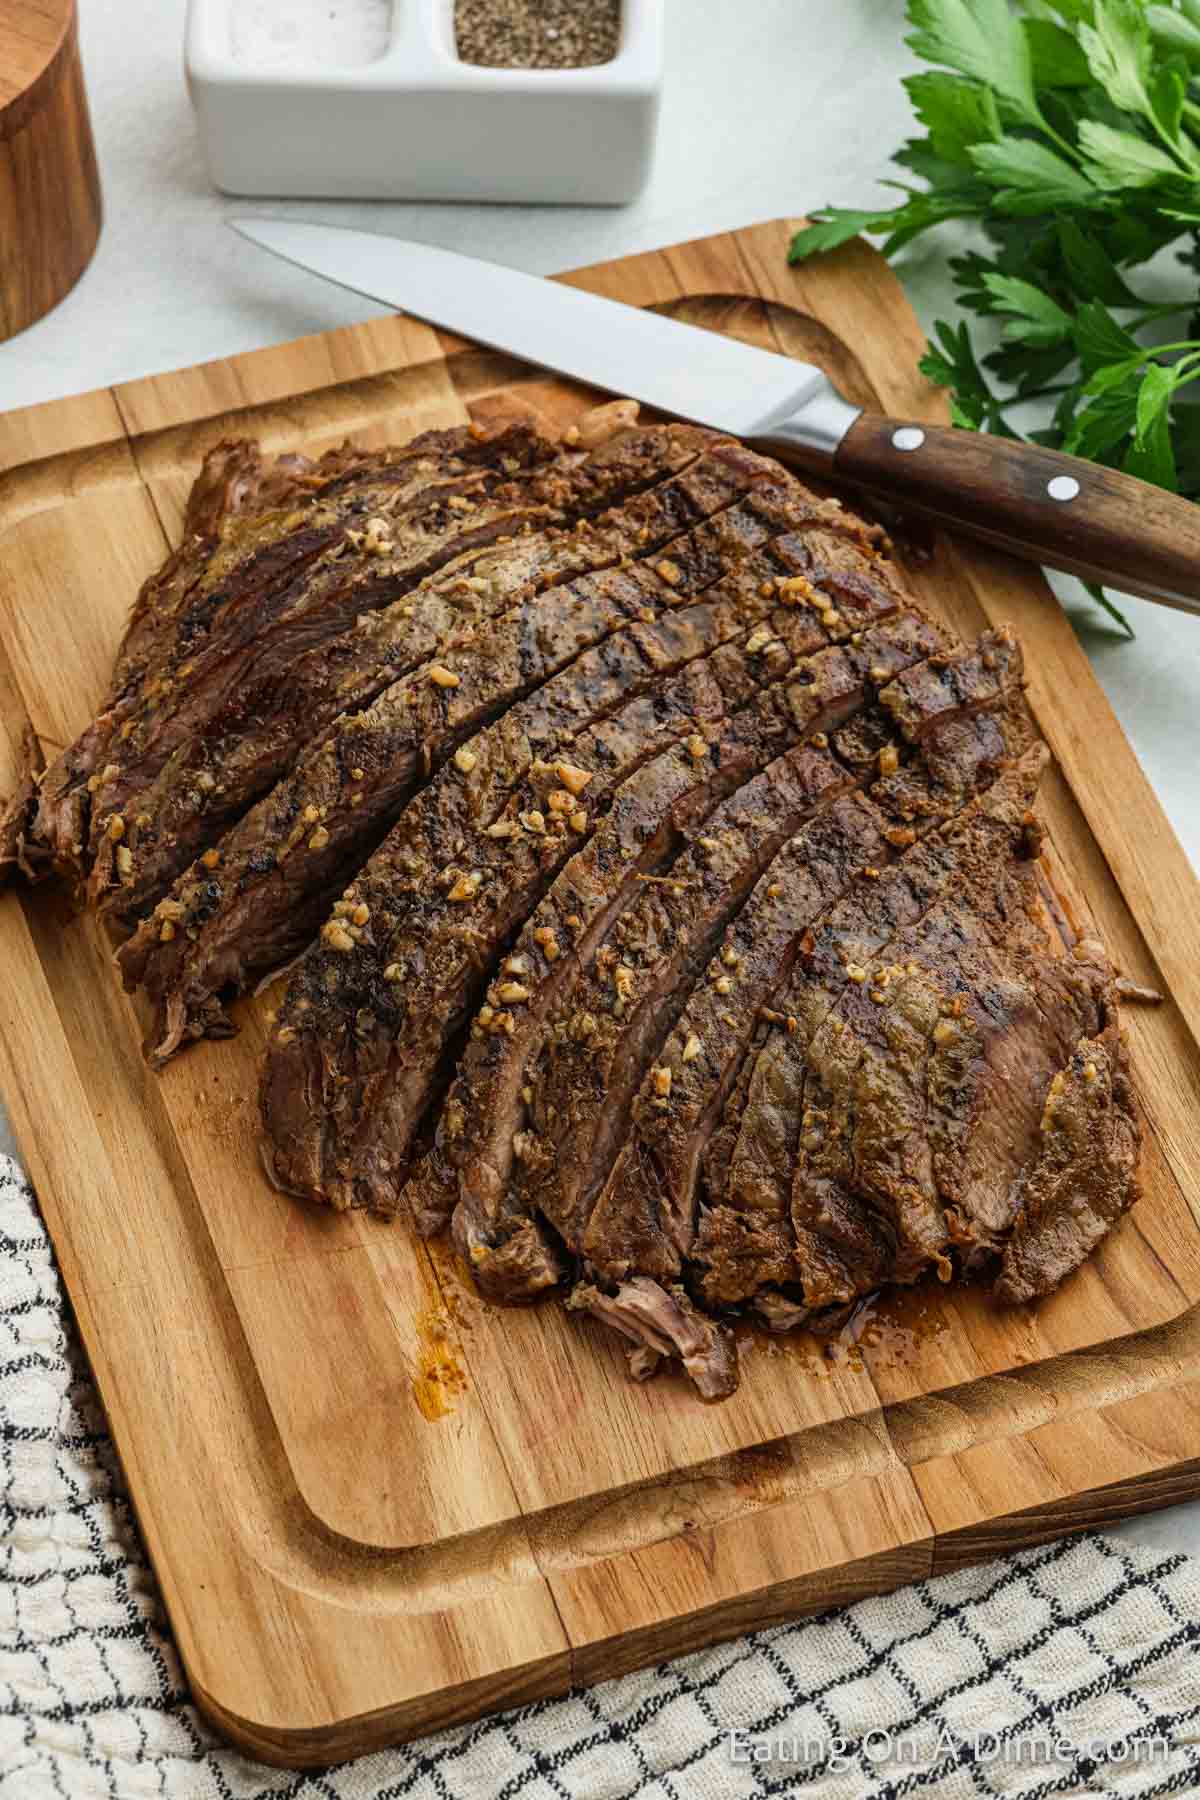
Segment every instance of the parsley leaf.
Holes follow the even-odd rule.
[[[1200,495],[1200,319],[1200,0],[907,0],[910,47],[930,66],[905,81],[922,134],[896,153],[912,182],[895,208],[870,213],[824,208],[793,240],[794,260],[835,247],[860,231],[881,239],[889,257],[946,219],[975,219],[986,242],[949,263],[961,313],[989,321],[994,349],[977,350],[967,318],[937,322],[920,368],[948,392],[953,420],[963,428],[1015,436],[1008,414],[1018,404],[1039,410],[1028,437],[1131,472],[1194,500]],[[1179,276],[1167,299],[1143,299],[1130,272],[1171,250]]]
[[[1120,628],[1125,636],[1131,640],[1135,639],[1135,634],[1127,619],[1109,598],[1103,588],[1097,584],[1085,581],[1083,585],[1096,605],[1104,611]]]
[[[1088,86],[1092,78],[1088,61],[1077,39],[1064,27],[1051,20],[1036,17],[1025,20],[1024,27],[1028,42],[1036,87],[1054,88],[1065,87],[1075,88]]]
[[[970,152],[972,162],[985,181],[1000,190],[993,201],[1003,212],[1040,214],[1064,206],[1097,204],[1100,197],[1088,176],[1050,148],[1034,139],[1005,136],[998,144],[978,144]]]
[[[1083,371],[1092,375],[1106,365],[1120,365],[1139,354],[1139,346],[1135,338],[1123,328],[1100,301],[1090,301],[1079,307],[1075,317],[1075,339]]]
[[[810,222],[794,235],[788,258],[797,263],[812,255],[835,249],[862,233],[886,233],[885,251],[889,256],[924,230],[953,217],[967,217],[983,212],[983,202],[966,189],[942,194],[913,191],[906,202],[897,208],[868,212],[832,207],[816,209]]]
[[[1039,116],[1033,81],[1032,60],[1026,36],[1006,0],[909,0],[909,19],[916,28],[906,42],[924,60],[952,68],[988,86],[998,98],[1005,100],[1024,118],[1034,123]]]
[[[1175,161],[1157,145],[1134,133],[1120,130],[1095,120],[1085,120],[1079,127],[1080,142],[1088,157],[1088,172],[1096,187],[1117,190],[1152,185],[1177,176],[1180,172]]]
[[[1070,215],[1065,215],[1056,223],[1058,246],[1066,273],[1074,289],[1079,292],[1089,292],[1108,306],[1137,306],[1139,302],[1120,273],[1116,263],[1101,238]]]
[[[1071,337],[1072,319],[1051,297],[1030,283],[1015,277],[991,273],[985,276],[985,284],[995,303],[995,311],[1009,316],[1003,330],[1004,340],[1042,347],[1056,346]]]
[[[1136,374],[1127,373],[1116,383],[1093,397],[1075,420],[1063,446],[1068,453],[1098,461],[1110,460],[1111,453],[1124,446],[1133,433],[1136,418],[1139,383]]]
[[[1128,472],[1172,491],[1178,491],[1178,481],[1170,429],[1169,406],[1176,384],[1172,372],[1158,363],[1151,363],[1146,370],[1137,399],[1134,439],[1125,456],[1122,467]]]
[[[1151,4],[1146,7],[1147,21],[1153,37],[1169,50],[1179,52],[1193,62],[1200,62],[1200,14],[1194,19],[1166,4]]]
[[[1078,41],[1096,81],[1118,109],[1135,113],[1148,111],[1149,100],[1147,88],[1151,59],[1150,31],[1144,8],[1137,0],[1095,0],[1094,25],[1082,23],[1078,26]]]
[[[858,211],[834,207],[826,207],[814,211],[811,221],[793,238],[789,260],[796,261],[837,248],[864,232],[876,232],[885,228],[893,215],[892,210],[874,211]]]
[[[969,80],[940,71],[930,71],[908,78],[904,83],[919,119],[926,126],[934,155],[946,163],[970,167],[969,151],[975,144],[997,140],[1002,136],[998,108],[992,90]]]

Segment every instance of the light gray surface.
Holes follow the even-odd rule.
[[[385,230],[545,273],[833,202],[860,205],[885,200],[886,157],[910,128],[899,78],[910,60],[901,45],[903,0],[668,0],[668,74],[658,160],[649,189],[633,208],[610,210],[326,203],[246,204],[221,198],[208,185],[181,76],[183,0],[80,0],[84,57],[105,192],[106,224],[97,256],[77,288],[51,316],[0,349],[0,411],[377,315],[381,310],[251,249],[221,223],[232,210],[292,214]],[[1069,603],[1098,674],[1192,860],[1200,859],[1200,793],[1195,780],[1200,674],[1200,622],[1136,600],[1124,602],[1138,635],[1133,645],[1116,636],[1085,603]],[[928,325],[946,305],[944,250],[928,242],[910,251],[902,271],[919,314]],[[1121,1528],[1142,1541],[1200,1550],[1199,1504]],[[8,1131],[0,1114],[0,1148],[8,1148]]]

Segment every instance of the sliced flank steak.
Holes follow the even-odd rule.
[[[749,652],[742,608],[725,597],[701,601],[653,625],[638,625],[609,639],[473,740],[410,802],[386,840],[337,904],[335,914],[294,974],[265,1073],[268,1131],[281,1184],[342,1204],[366,1204],[394,1211],[414,1131],[432,1093],[443,1053],[468,1012],[488,969],[628,775],[672,742],[685,737],[694,760],[704,759],[730,700],[747,697],[771,672],[763,657]],[[297,1103],[284,1098],[304,1060],[310,1068],[300,1129],[306,1148],[298,1158],[286,1149]],[[371,931],[352,936],[342,921],[362,914]],[[284,1097],[283,1134],[275,1130],[274,1097]],[[350,1005],[359,1024],[351,1037],[341,1028]],[[314,1058],[322,1087],[313,1087]]]
[[[786,656],[789,636],[810,646],[814,630],[840,633],[897,609],[899,589],[852,533],[826,529],[818,514],[812,525],[824,564],[853,578],[838,610],[805,579],[799,583],[810,603],[801,604],[794,569],[804,552],[794,529],[796,508],[767,495],[767,502],[788,530],[749,555],[742,547],[705,598],[654,626],[637,627],[610,639],[602,652],[589,653],[466,747],[466,788],[481,784],[475,761],[493,788],[498,745],[516,745],[500,752],[516,790],[502,818],[473,801],[472,832],[457,822],[464,782],[456,759],[409,807],[343,903],[375,906],[359,888],[365,881],[387,918],[395,911],[388,889],[407,895],[386,938],[385,965],[397,970],[386,1007],[375,1007],[369,1082],[344,1080],[328,1047],[319,1052],[333,1104],[354,1121],[348,1131],[322,1125],[313,1089],[302,1130],[308,1143],[338,1139],[334,1160],[346,1173],[329,1174],[330,1144],[316,1158],[306,1150],[300,1164],[326,1171],[316,1178],[284,1175],[278,1151],[272,1160],[285,1186],[394,1208],[413,1132],[432,1090],[443,1049],[487,971],[487,958],[504,946],[623,778],[682,732],[666,730],[676,709],[672,683],[653,689],[665,670],[724,644],[744,647],[712,662],[714,678],[750,690],[771,673],[768,652],[777,641]],[[596,670],[618,653],[629,662],[628,692],[649,689],[654,704],[632,710],[651,715],[626,746],[575,738]],[[431,922],[438,849],[461,838],[445,877],[457,901],[445,931],[433,934]],[[286,1057],[272,1055],[265,1093],[281,1092],[272,1069],[299,1062],[302,1044],[336,1018],[342,998],[285,1041]],[[553,745],[569,752],[584,801],[575,806],[569,789],[552,776]],[[370,985],[376,946],[341,965],[348,980]],[[547,824],[545,842],[532,844],[524,822],[523,813]],[[840,681],[856,683],[845,652],[830,650]],[[448,805],[456,828],[425,824]],[[812,498],[793,483],[803,516],[813,518]],[[358,1041],[343,1051],[357,1065],[369,1061]],[[706,753],[703,723],[693,735],[700,756]],[[662,579],[674,585],[681,571],[670,563]],[[286,1031],[297,1030],[288,1002]],[[412,869],[393,866],[402,855]],[[361,1110],[348,1096],[363,1094]],[[268,1137],[279,1142],[268,1116]]]
[[[260,1076],[263,1166],[277,1187],[325,1205],[402,1215],[424,1235],[447,1231],[483,1295],[524,1303],[549,1292],[622,1337],[635,1378],[675,1364],[705,1399],[721,1399],[739,1381],[734,1321],[827,1331],[874,1292],[923,1279],[981,1278],[1009,1305],[1045,1295],[1091,1254],[1136,1197],[1140,1126],[1116,1005],[1121,986],[1100,943],[1075,938],[1041,868],[1036,793],[1047,760],[1024,700],[1021,646],[1003,629],[965,646],[914,603],[884,532],[735,441],[690,425],[636,425],[633,403],[614,402],[555,443],[526,423],[428,433],[405,448],[266,459],[255,444],[223,442],[209,454],[188,502],[182,543],[138,593],[102,711],[46,770],[30,737],[17,793],[0,812],[0,876],[65,873],[123,939],[116,961],[153,1009],[144,1049],[155,1067],[200,1038],[231,1033],[237,996],[285,974]]]
[[[28,880],[36,880],[47,857],[32,837],[39,785],[45,769],[45,760],[37,735],[27,723],[22,734],[17,785],[9,801],[0,808],[0,887],[13,872],[20,872]]]
[[[371,460],[372,454],[346,445],[316,460],[290,453],[267,461],[257,443],[246,440],[223,440],[207,453],[186,502],[181,542],[163,565],[143,582],[122,637],[108,691],[110,704],[132,690],[173,628],[186,598],[194,593],[203,574],[218,556],[226,571],[240,558],[296,528],[288,521],[310,504],[324,485]],[[450,433],[428,434],[397,454],[411,461],[449,448]],[[461,429],[452,435],[455,446],[467,442]]]
[[[508,610],[514,639],[509,654],[533,660],[547,633],[569,634],[556,609],[568,610],[573,596],[557,590],[574,577],[664,548],[681,528],[735,503],[771,467],[738,446],[678,428],[626,434],[625,441],[553,477],[553,505],[533,498],[547,495],[550,478],[543,471],[527,483],[532,503],[520,517],[508,517],[495,547],[473,545],[412,589],[400,552],[376,541],[377,555],[356,575],[348,604],[360,607],[350,628],[299,653],[278,638],[265,658],[259,648],[245,679],[175,749],[124,808],[125,869],[117,870],[101,849],[92,879],[93,895],[129,919],[145,912],[186,866],[288,771],[300,748],[340,716],[368,705],[396,679],[452,650],[487,654],[487,627]],[[615,491],[626,503],[593,519],[597,498]],[[335,564],[326,581],[344,580]],[[315,613],[310,594],[305,618]],[[464,514],[464,531],[476,514]]]
[[[645,1072],[616,1166],[596,1170],[595,1204],[583,1244],[592,1267],[614,1277],[633,1266],[624,1240],[633,1233],[670,1275],[678,1273],[692,1241],[696,1176],[705,1154],[714,1103],[710,1095],[698,1114],[695,1103],[715,1079],[721,1100],[727,1096],[740,1059],[737,1048],[753,1029],[759,1006],[769,1004],[776,985],[813,913],[863,868],[878,867],[890,855],[887,833],[895,821],[856,795],[839,803],[780,850],[713,952],[702,980],[685,980],[676,1001],[679,1015],[663,1038],[659,1064]],[[893,626],[866,635],[857,654],[862,658],[864,687],[872,678],[884,698],[893,677],[907,667],[923,667],[941,646],[927,635],[908,638]],[[896,744],[884,744],[876,763],[890,772],[901,756]]]
[[[144,984],[161,1011],[147,1050],[160,1061],[193,1036],[229,1030],[222,1002],[302,950],[346,876],[368,856],[414,789],[467,737],[626,624],[648,623],[703,593],[729,561],[757,549],[770,530],[747,503],[729,500],[729,484],[754,479],[758,472],[741,452],[735,469],[720,449],[681,477],[627,507],[647,560],[619,563],[559,584],[548,594],[538,585],[500,617],[443,639],[438,654],[383,690],[365,711],[346,713],[302,755],[288,776],[179,881],[118,954],[128,985]],[[692,506],[713,509],[698,527],[673,539],[667,534],[680,509],[674,490],[689,480]]]
[[[371,601],[375,559],[372,545],[394,545],[411,584],[472,542],[491,542],[530,500],[520,476],[556,469],[556,448],[527,427],[513,427],[475,440],[467,433],[439,455],[362,458],[324,483],[308,504],[237,515],[177,607],[144,634],[148,640],[128,683],[46,773],[36,827],[63,871],[77,880],[86,875],[96,845],[139,781],[144,781],[193,729],[205,703],[236,692],[257,655],[267,654],[280,632],[284,643],[310,644],[347,626]],[[395,589],[380,583],[374,605],[395,598]],[[357,586],[366,585],[367,596],[353,605]]]
[[[765,746],[770,759],[672,845],[671,862],[604,857],[604,829],[566,869],[524,930],[517,957],[531,990],[515,1035],[491,1054],[469,1047],[451,1100],[469,1109],[470,1129],[461,1131],[463,1200],[455,1236],[467,1244],[477,1278],[498,1294],[504,1288],[502,1239],[486,1231],[482,1189],[510,1185],[526,1210],[539,1209],[571,1248],[578,1251],[595,1187],[627,1130],[628,1109],[648,1058],[668,1027],[677,996],[685,995],[714,938],[769,860],[805,817],[853,787],[858,776],[830,752],[825,735],[869,700],[865,669],[887,660],[917,659],[938,646],[937,632],[919,615],[904,613],[861,634],[858,646],[830,647],[806,656],[760,704],[779,719]],[[546,949],[561,942],[571,946],[568,959],[547,959]],[[582,933],[565,925],[571,915],[585,921]]]
[[[126,835],[130,822],[154,834],[155,781],[174,758],[174,779],[189,791],[195,775],[213,780],[217,828],[222,820],[220,749],[240,736],[247,719],[265,714],[293,721],[288,675],[298,656],[321,649],[370,613],[395,605],[433,572],[456,565],[469,575],[473,555],[497,542],[545,525],[562,524],[573,501],[571,477],[556,464],[519,476],[484,474],[446,494],[446,483],[397,507],[383,494],[360,495],[349,516],[358,518],[296,581],[270,596],[269,619],[261,603],[180,665],[172,677],[170,715],[156,704],[142,710],[126,743],[126,725],[103,770],[91,806],[89,899],[121,913],[128,907],[124,873],[112,848],[114,828]],[[188,846],[175,856],[169,837],[155,844],[163,867],[160,888],[188,859]],[[215,740],[215,755],[208,757],[208,739]]]
[[[865,968],[862,982],[852,981],[809,1044],[802,1138],[792,1186],[796,1212],[819,1220],[823,1210],[855,1202],[867,1210],[892,1248],[890,1278],[908,1281],[931,1267],[948,1279],[953,1248],[994,1251],[1016,1215],[1011,1196],[1021,1171],[1036,1150],[1045,1094],[1080,1038],[1094,1035],[1101,1024],[1104,971],[1063,970],[1022,926],[1036,903],[1036,874],[1019,856],[1006,864],[983,864]]]
[[[698,1290],[710,1305],[729,1306],[751,1301],[763,1316],[783,1329],[830,1313],[884,1281],[891,1245],[872,1214],[856,1201],[816,1208],[793,1203],[793,1186],[806,1126],[805,1092],[809,1042],[842,996],[904,929],[918,921],[976,867],[1002,867],[1027,848],[1029,811],[1045,761],[1041,751],[1032,751],[1003,773],[958,815],[900,854],[876,879],[859,882],[805,934],[793,972],[743,1068],[736,1099],[727,1108],[705,1172],[699,1228],[693,1254],[700,1269]]]
[[[603,1175],[581,1246],[590,1267],[612,1283],[635,1271],[665,1280],[679,1277],[693,1251],[702,1178],[727,1105],[736,1100],[739,1072],[754,1037],[762,1007],[772,1007],[815,919],[858,879],[873,885],[882,867],[915,833],[888,805],[900,752],[886,744],[877,755],[883,774],[865,795],[841,801],[796,837],[761,876],[745,908],[733,920],[703,979],[687,995],[654,1067],[644,1076],[617,1159]],[[961,713],[961,697],[942,684],[926,683],[924,707],[932,714],[944,707],[943,725]],[[885,659],[876,668],[884,711],[896,665],[889,670]],[[906,771],[905,792],[931,782],[916,762]]]
[[[1003,1250],[996,1286],[997,1297],[1009,1302],[1027,1302],[1051,1292],[1088,1257],[1138,1197],[1137,1172],[1140,1128],[1128,1065],[1128,1055],[1116,1017],[1107,1005],[1103,1030],[1092,1039],[1082,1038],[1050,1085],[1040,1123],[1040,1142],[1036,1157],[1020,1177],[1012,1197],[1017,1212]]]

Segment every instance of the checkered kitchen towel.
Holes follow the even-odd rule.
[[[0,1800],[159,1795],[201,1800],[286,1796],[307,1800],[707,1800],[794,1793],[820,1800],[873,1800],[902,1795],[1039,1797],[1060,1794],[1155,1796],[1200,1791],[1200,1563],[1131,1550],[1098,1534],[1066,1542],[783,1628],[319,1773],[291,1774],[257,1765],[217,1742],[193,1709],[92,1384],[75,1337],[37,1205],[16,1164],[0,1156]]]

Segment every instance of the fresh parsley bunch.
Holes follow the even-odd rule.
[[[1200,498],[1200,408],[1186,392],[1200,377],[1200,0],[1020,0],[908,0],[909,46],[934,67],[905,81],[925,136],[908,141],[894,158],[920,183],[895,182],[905,199],[894,209],[870,212],[824,207],[791,243],[793,262],[836,246],[859,233],[885,234],[888,255],[950,218],[978,220],[991,254],[969,253],[950,264],[961,307],[1002,321],[1000,348],[978,356],[968,322],[939,322],[920,367],[950,392],[957,425],[1018,437],[1006,414],[1017,403],[1054,400],[1053,422],[1032,439],[1126,471],[1188,497]],[[1180,267],[1177,298],[1158,304],[1135,292],[1127,272],[1174,245]]]

